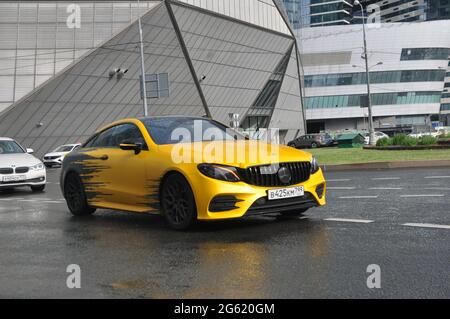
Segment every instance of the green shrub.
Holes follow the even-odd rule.
[[[433,145],[437,143],[437,138],[436,138],[432,136],[422,136],[419,141],[419,144],[422,145]]]
[[[402,140],[402,146],[416,146],[418,144],[419,140],[419,139],[413,137],[407,136]]]
[[[408,137],[407,135],[402,133],[403,134],[395,134],[392,139],[392,145],[404,145],[405,141]]]
[[[392,138],[384,137],[380,139],[379,139],[376,144],[376,146],[381,147],[389,146],[392,145]]]

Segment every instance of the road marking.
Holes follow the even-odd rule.
[[[446,229],[450,229],[450,225],[442,225],[436,224],[418,223],[406,223],[401,225],[405,226],[414,227],[431,228]]]
[[[378,198],[378,196],[342,196],[338,198],[343,199],[358,199],[373,198]]]
[[[369,190],[401,190],[404,188],[398,187],[371,187],[373,188],[369,188]]]
[[[401,178],[399,177],[382,177],[378,178],[372,178],[372,180],[398,180]]]
[[[450,178],[450,176],[426,176],[425,179],[443,179]]]
[[[45,203],[51,203],[60,204],[61,203],[62,205],[63,201],[53,201],[49,200],[47,201],[42,201]]]
[[[429,190],[450,190],[450,188],[434,187],[424,187],[420,189]]]
[[[351,181],[351,179],[328,179],[325,181],[330,182],[344,182]]]
[[[25,198],[2,198],[4,199],[0,199],[2,201],[8,201],[17,200],[21,200]]]
[[[330,221],[346,222],[361,223],[370,223],[374,222],[373,220],[355,219],[336,218],[335,218],[328,218],[323,220]]]
[[[327,189],[332,190],[352,190],[357,188],[355,187],[327,187]]]
[[[440,194],[420,194],[416,195],[401,195],[400,197],[406,198],[421,197],[443,197],[446,195]]]
[[[17,201],[24,202],[35,202],[39,200],[31,199],[22,199],[24,200],[19,200]]]

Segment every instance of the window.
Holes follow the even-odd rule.
[[[408,92],[386,93],[371,94],[373,106],[380,105],[390,105],[413,104],[435,103],[439,103],[440,101],[442,92],[424,91],[417,92]],[[361,97],[364,95],[348,95],[344,96],[327,96],[305,97],[305,105],[307,109],[327,108],[344,107],[361,107]],[[441,97],[445,99],[445,94]],[[448,93],[448,97],[450,97],[450,93]]]
[[[402,49],[401,56],[401,60],[447,60],[450,54],[450,48],[408,48]]]
[[[19,154],[25,153],[24,149],[14,141],[7,140],[3,140],[1,141],[0,142],[0,155],[3,154]]]
[[[85,147],[109,148],[112,147],[119,147],[120,144],[124,142],[141,143],[144,147],[142,148],[146,149],[145,141],[141,133],[137,127],[134,124],[129,123],[125,124],[121,124],[108,129],[102,132],[92,139],[86,143]]]
[[[216,140],[228,140],[245,139],[243,136],[219,123],[208,119],[179,117],[164,117],[160,118],[145,119],[143,122],[154,142],[159,145],[182,143],[186,143]]]
[[[381,83],[415,82],[422,82],[443,81],[445,77],[445,70],[405,70],[401,71],[388,71],[370,72],[370,82],[374,84]],[[359,85],[366,84],[366,79],[364,71],[357,73],[326,74],[311,75],[305,76],[305,87],[337,86],[344,85]]]

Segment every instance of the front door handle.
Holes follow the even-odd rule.
[[[104,155],[99,158],[99,159],[105,161],[109,159],[110,158],[106,155]]]

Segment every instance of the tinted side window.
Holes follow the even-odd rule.
[[[135,125],[131,124],[121,124],[108,129],[100,133],[97,138],[87,144],[86,147],[99,147],[103,148],[107,147],[119,147],[120,144],[125,142],[140,143],[145,147],[142,148],[146,149],[146,144],[144,139],[139,129]]]
[[[111,138],[113,134],[116,127],[112,127],[100,133],[92,142],[93,143],[88,143],[87,147],[110,147],[112,146],[111,142]]]
[[[131,124],[126,124],[122,125],[116,126],[114,131],[112,135],[110,143],[113,144],[110,146],[118,147],[120,144],[125,142],[138,143],[145,145],[145,141],[140,131],[135,125]]]

